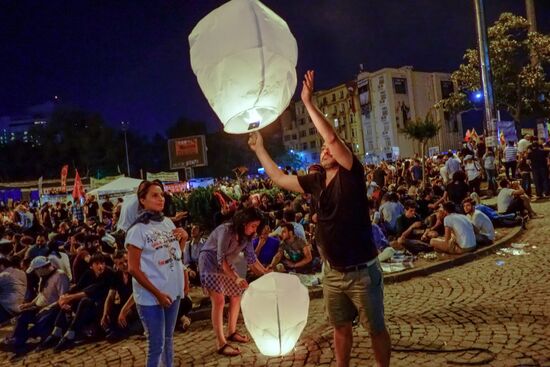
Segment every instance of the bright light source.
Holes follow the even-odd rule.
[[[477,100],[481,99],[483,95],[482,92],[476,92],[474,95],[475,99],[477,99]]]
[[[298,277],[294,275],[273,272],[267,274],[252,282],[242,297],[241,306],[246,327],[254,340],[261,353],[267,356],[282,356],[292,351],[307,322],[309,307],[309,294],[307,289],[300,281]]]
[[[223,124],[225,132],[238,134],[258,130],[275,121],[288,106],[296,87],[297,43],[285,21],[258,0],[232,0],[212,11],[197,24],[189,36],[191,65],[200,86],[210,105]],[[251,119],[251,113],[256,117]]]

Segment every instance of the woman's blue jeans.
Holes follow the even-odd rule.
[[[137,310],[143,325],[146,335],[148,344],[146,367],[155,367],[160,366],[161,358],[165,367],[173,367],[173,336],[179,308],[180,299],[179,297],[167,308],[157,305],[151,306],[137,305]]]

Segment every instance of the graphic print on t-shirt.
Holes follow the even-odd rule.
[[[168,264],[171,271],[174,271],[175,267],[175,262],[181,261],[181,255],[178,250],[179,244],[175,236],[170,232],[153,230],[147,232],[145,235],[146,244],[156,251],[162,251],[157,255],[155,253],[155,259],[161,257],[158,261],[158,266],[163,266]]]

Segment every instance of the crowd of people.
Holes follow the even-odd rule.
[[[58,351],[68,348],[80,337],[104,336],[113,341],[143,330],[132,292],[132,275],[128,268],[128,249],[125,245],[125,231],[115,230],[124,202],[120,198],[113,203],[108,197],[100,203],[90,195],[82,204],[78,201],[33,207],[26,202],[15,203],[12,208],[3,207],[0,231],[0,324],[15,319],[14,334],[6,340],[20,354],[26,352],[26,340],[40,336],[39,350],[52,347]],[[535,141],[525,144],[531,139],[528,135],[516,146],[510,143],[504,150],[503,174],[498,183],[497,205],[493,207],[481,204],[479,196],[497,194],[497,161],[491,149],[485,149],[482,142],[476,144],[466,143],[460,152],[439,155],[426,160],[424,173],[419,158],[364,166],[364,177],[374,238],[380,261],[387,261],[397,251],[404,251],[414,255],[434,251],[460,255],[495,241],[495,227],[522,225],[529,217],[537,218],[530,204],[534,182],[536,197],[548,196],[548,170],[547,147]],[[310,194],[277,190],[272,198],[267,192],[274,186],[269,178],[248,178],[219,180],[216,185],[213,204],[215,225],[230,221],[238,210],[255,208],[260,215],[257,229],[248,235],[255,257],[241,255],[239,278],[246,282],[268,271],[315,273],[321,270],[321,254],[316,244],[315,232],[318,206]],[[211,241],[207,241],[210,229],[201,227],[188,214],[178,215],[166,213],[179,227],[185,227],[191,235],[180,253],[187,281],[186,286],[207,287],[212,281],[212,260],[201,262],[201,254],[222,251]],[[182,292],[177,322],[181,329],[190,322],[186,315],[191,309],[191,299]],[[224,296],[211,298],[213,307],[222,311]],[[258,258],[255,272],[246,272],[246,263]],[[218,328],[219,348],[226,344],[222,329]],[[231,256],[237,259],[243,247],[231,248]],[[307,172],[323,172],[321,165],[311,165]],[[480,188],[483,177],[488,182],[483,194]],[[210,236],[218,236],[219,229]],[[241,295],[236,286],[235,295]],[[264,193],[251,193],[264,189]],[[288,175],[297,174],[289,170]]]

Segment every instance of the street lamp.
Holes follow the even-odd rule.
[[[127,174],[129,178],[130,176],[130,168],[128,151],[127,136],[127,131],[129,128],[129,122],[125,121],[121,121],[122,130],[124,133],[125,150],[126,156]]]

